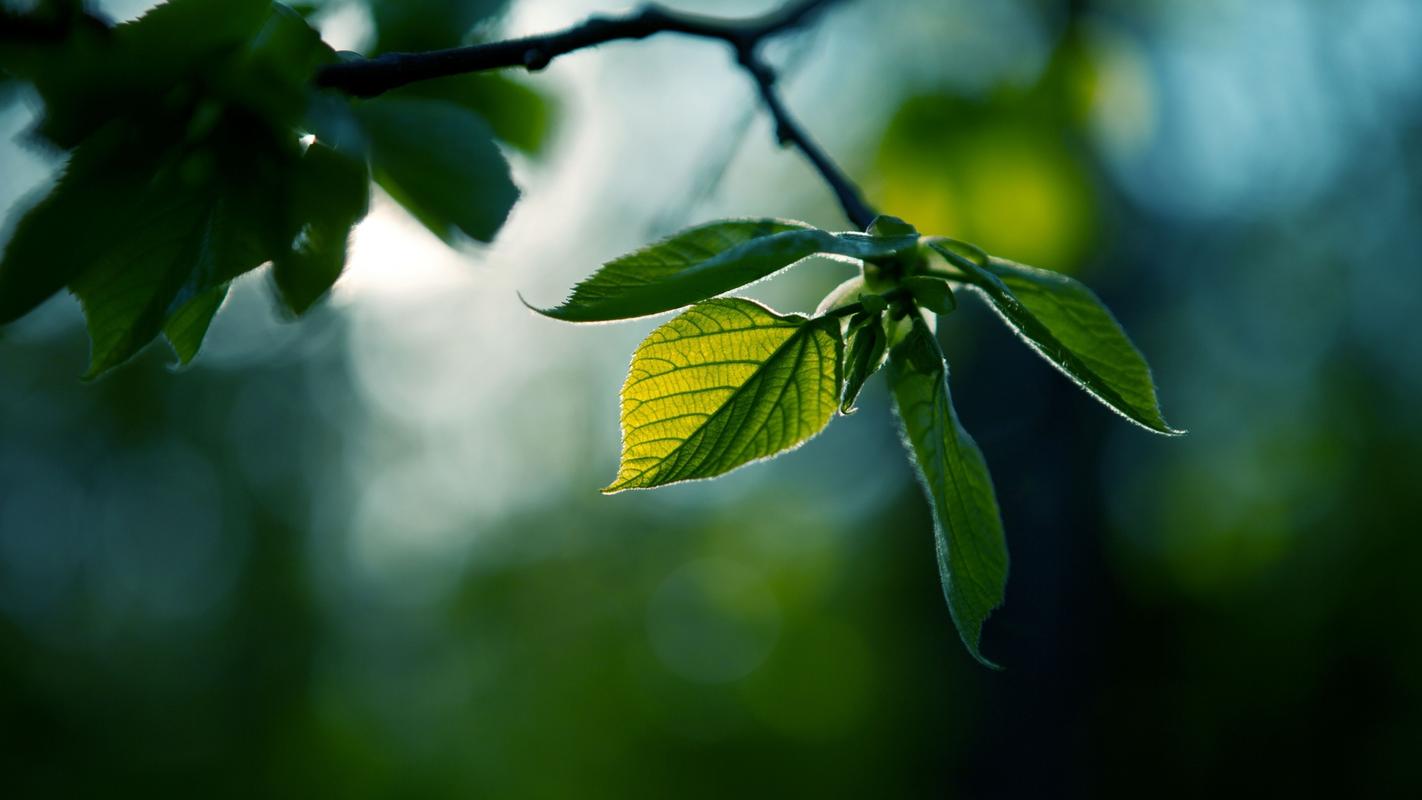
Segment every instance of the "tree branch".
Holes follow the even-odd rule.
[[[739,62],[753,78],[762,100],[774,122],[777,138],[783,146],[797,146],[830,186],[848,219],[859,228],[866,228],[875,216],[853,183],[792,117],[775,90],[775,73],[758,54],[760,44],[771,37],[794,30],[838,0],[796,0],[778,10],[759,17],[738,20],[683,13],[649,5],[639,11],[619,17],[593,17],[580,24],[555,33],[421,53],[389,53],[369,58],[358,58],[322,68],[315,76],[316,85],[365,99],[422,80],[515,67],[538,72],[561,55],[615,41],[644,39],[660,33],[673,33],[725,42],[733,48]]]

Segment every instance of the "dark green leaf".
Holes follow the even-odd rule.
[[[272,275],[282,302],[288,310],[297,315],[304,313],[330,289],[344,268],[351,229],[367,213],[369,196],[368,170],[363,162],[356,161],[319,142],[308,148],[292,178],[290,190],[294,230],[298,231],[289,251],[274,260]]]
[[[915,313],[910,333],[892,349],[890,359],[890,384],[912,459],[933,508],[937,557],[942,585],[952,618],[967,649],[981,663],[996,668],[980,651],[981,628],[990,613],[1002,603],[1008,570],[1008,556],[999,510],[990,476],[979,448],[960,424],[950,398],[945,361],[927,324]]]
[[[956,300],[947,280],[940,278],[925,276],[911,276],[902,281],[903,287],[909,290],[918,305],[938,314],[947,314],[956,309]]]
[[[144,192],[158,161],[158,154],[136,147],[143,135],[128,126],[111,126],[74,151],[57,185],[19,221],[0,261],[0,324],[14,321],[57,292],[108,249],[110,242],[133,226],[132,217],[139,211],[133,201]]]
[[[233,55],[262,28],[272,11],[271,0],[176,0],[157,6],[135,21],[124,23],[105,33],[84,28],[59,45],[0,47],[0,67],[34,84],[45,104],[45,113],[38,127],[39,134],[65,148],[73,148],[113,118],[174,114],[174,108],[189,106],[201,88],[203,78]]]
[[[849,341],[845,370],[845,386],[840,407],[841,413],[848,414],[855,410],[855,403],[867,379],[875,373],[884,362],[888,340],[883,324],[882,313],[861,313],[851,319],[848,331]]]
[[[561,306],[539,312],[564,321],[585,322],[627,319],[669,311],[753,283],[812,255],[821,254],[857,259],[889,255],[904,247],[902,240],[882,240],[862,235],[832,234],[796,221],[764,220],[725,220],[694,227],[610,262],[575,287],[570,297]]]
[[[867,231],[870,235],[883,238],[891,238],[917,236],[918,232],[914,226],[897,217],[886,215],[880,215],[872,221]]]
[[[717,476],[743,465],[795,447],[822,430],[833,414],[840,394],[842,345],[838,320],[783,316],[747,299],[727,298],[700,303],[656,329],[636,350],[622,394],[623,450],[618,475],[605,493]]]
[[[180,364],[185,365],[191,362],[198,352],[213,319],[228,293],[229,286],[225,284],[204,292],[191,299],[170,317],[164,327],[164,335],[177,356]]]
[[[358,104],[355,109],[368,138],[372,171],[377,182],[433,233],[452,244],[460,233],[484,243],[492,240],[520,194],[510,178],[508,164],[494,142],[488,124],[476,114],[449,102],[409,97],[387,97]]]
[[[111,240],[105,253],[69,286],[83,304],[92,344],[91,361],[86,377],[93,378],[133,356],[164,329],[170,317],[199,300],[190,313],[206,307],[204,298],[235,276],[258,266],[270,256],[256,235],[248,207],[227,197],[163,186],[152,189],[142,198],[143,212],[126,234]],[[174,348],[189,360],[201,339],[194,327],[184,321]]]
[[[1103,303],[1087,287],[1067,276],[989,257],[985,266],[956,249],[935,242],[932,246],[966,274],[966,281],[988,299],[1001,316],[1030,346],[1090,394],[1131,421],[1155,432],[1170,435],[1184,433],[1169,426],[1161,414],[1152,375],[1144,358]]]
[[[547,141],[554,115],[553,105],[546,96],[527,85],[499,74],[473,74],[416,82],[397,91],[395,95],[422,97],[448,101],[478,114],[486,120],[498,139],[529,154],[540,153]]]

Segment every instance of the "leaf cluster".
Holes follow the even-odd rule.
[[[44,107],[31,139],[68,155],[56,184],[21,217],[0,258],[0,324],[11,323],[65,287],[81,301],[92,342],[88,377],[96,377],[124,362],[162,335],[184,365],[195,356],[234,279],[268,263],[278,304],[291,316],[303,315],[325,295],[344,269],[351,230],[367,213],[372,180],[445,242],[491,241],[519,196],[497,141],[532,151],[541,147],[548,110],[539,96],[511,81],[483,76],[434,81],[364,102],[312,88],[313,73],[342,57],[325,45],[302,12],[270,0],[173,0],[128,23],[71,25],[63,35],[0,41],[0,73],[32,85]],[[410,4],[371,0],[379,47],[418,41],[429,29],[456,40],[503,4],[425,1]],[[428,6],[423,17],[410,16],[413,6]]]
[[[947,366],[933,329],[935,317],[955,311],[959,290],[981,295],[1037,353],[1108,407],[1151,432],[1175,435],[1161,415],[1148,365],[1111,314],[1089,289],[1069,277],[991,257],[972,245],[941,237],[924,237],[903,220],[879,216],[865,233],[834,233],[786,220],[726,220],[695,227],[609,262],[574,288],[565,303],[539,312],[566,322],[602,322],[687,309],[651,332],[634,353],[621,396],[622,456],[617,475],[605,493],[710,478],[797,447],[825,428],[836,413],[850,414],[866,381],[884,365],[907,450],[933,508],[937,559],[945,598],[965,646],[980,662],[992,666],[979,649],[983,623],[1004,597],[1009,560],[999,509],[984,456],[959,420],[951,402]],[[749,299],[717,297],[792,266],[813,255],[850,260],[862,270],[824,298],[813,316],[783,315]]]

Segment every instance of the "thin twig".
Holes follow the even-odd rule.
[[[349,60],[320,69],[315,78],[316,85],[359,97],[370,98],[417,81],[515,67],[537,72],[562,55],[613,41],[644,39],[660,33],[673,33],[725,42],[733,48],[739,62],[754,79],[763,102],[772,117],[780,144],[799,148],[832,189],[848,219],[856,226],[866,229],[876,214],[862,199],[856,186],[798,124],[775,91],[775,73],[759,54],[759,45],[769,38],[793,30],[838,0],[798,0],[761,17],[733,20],[676,12],[652,5],[622,17],[593,17],[578,25],[555,33],[421,53],[389,53],[374,57]]]

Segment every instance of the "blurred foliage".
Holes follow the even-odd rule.
[[[315,70],[338,58],[298,12],[270,0],[173,0],[114,27],[72,4],[47,5],[15,18],[16,34],[0,36],[0,70],[31,85],[45,107],[34,138],[71,154],[64,177],[19,223],[0,261],[0,323],[13,322],[65,287],[83,302],[92,340],[88,377],[96,377],[128,360],[162,333],[184,365],[195,357],[233,279],[267,262],[277,263],[277,298],[293,316],[303,313],[332,286],[344,267],[350,230],[368,210],[368,175],[446,243],[492,240],[519,196],[495,137],[534,152],[541,144],[549,112],[536,93],[503,79],[441,81],[414,91],[359,102],[313,88]],[[377,3],[371,7],[377,48],[450,46],[502,4],[447,2]],[[63,235],[73,227],[86,229],[82,238]],[[494,125],[480,115],[493,109]]]
[[[433,289],[392,328],[363,332],[356,312],[318,305],[297,337],[267,316],[252,280],[237,282],[207,353],[179,377],[151,350],[105,380],[81,386],[72,375],[87,346],[71,308],[55,303],[0,333],[0,754],[7,796],[131,795],[556,796],[826,796],[1193,797],[1206,793],[1313,796],[1417,796],[1422,786],[1422,602],[1419,594],[1422,354],[1412,333],[1422,278],[1409,255],[1422,247],[1422,98],[1417,91],[1419,8],[1407,2],[1258,3],[920,3],[915,13],[832,16],[855,58],[878,58],[906,75],[902,90],[878,75],[871,91],[842,86],[845,60],[821,63],[836,102],[883,103],[885,126],[860,144],[868,187],[894,182],[880,139],[890,120],[936,115],[923,98],[988,109],[970,128],[1017,131],[1036,115],[1087,183],[1077,257],[1023,253],[1033,242],[971,234],[1010,257],[1084,271],[1151,357],[1173,421],[1192,432],[1168,446],[1117,421],[987,323],[987,309],[966,299],[939,332],[959,383],[958,410],[993,465],[1013,548],[1012,587],[984,642],[1010,669],[994,675],[973,668],[943,617],[934,567],[924,555],[929,518],[898,452],[859,446],[888,436],[868,412],[732,486],[604,499],[586,492],[610,467],[592,456],[616,438],[611,410],[565,419],[528,410],[606,390],[584,366],[589,351],[553,346],[505,404],[491,380],[503,347],[476,348],[451,321],[477,316]],[[364,468],[451,444],[460,430],[407,442],[392,417],[452,408],[492,420],[467,442],[471,462],[441,461],[404,482]],[[1004,108],[1048,100],[1024,89],[1075,40],[1092,71],[1072,79],[1067,111]],[[504,475],[541,475],[548,489],[514,511],[460,505]],[[437,369],[411,370],[423,352],[381,337],[424,325],[449,344]],[[453,508],[454,556],[429,545],[422,522],[435,504]],[[1010,62],[1008,77],[985,71],[971,86],[930,58],[958,54],[970,65]],[[784,203],[784,183],[750,161],[756,199]],[[903,48],[914,31],[962,31],[952,48]],[[640,206],[609,191],[591,200],[619,217]],[[607,71],[608,92],[645,81],[646,61],[632,77]],[[922,207],[960,202],[952,181]],[[859,403],[882,410],[883,388],[871,383]],[[847,458],[856,465],[854,484],[833,482]],[[1011,206],[985,225],[1012,230]],[[576,244],[617,253],[625,241]],[[1003,40],[1001,30],[1048,33]]]

